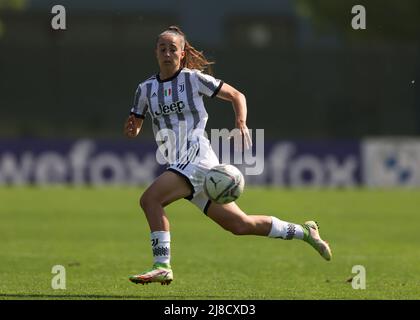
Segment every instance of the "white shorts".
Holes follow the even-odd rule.
[[[168,166],[167,170],[176,173],[184,178],[191,188],[191,195],[185,198],[190,201],[206,214],[207,214],[207,210],[210,204],[210,201],[204,191],[204,180],[207,173],[211,168],[219,164],[219,160],[211,147],[210,143],[200,143],[191,147],[194,155],[190,160],[192,161],[181,161]]]

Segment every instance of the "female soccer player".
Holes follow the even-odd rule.
[[[308,221],[301,225],[283,221],[275,217],[263,215],[248,215],[241,210],[236,203],[218,204],[209,200],[203,190],[204,178],[207,170],[220,163],[204,133],[208,115],[203,103],[203,96],[215,97],[232,102],[236,117],[235,127],[240,131],[246,148],[250,147],[251,141],[246,123],[247,117],[247,108],[245,96],[229,84],[204,73],[211,64],[203,54],[190,45],[180,28],[172,26],[159,35],[156,45],[156,56],[159,67],[159,73],[140,83],[136,91],[134,105],[125,124],[124,131],[127,136],[133,138],[139,134],[147,111],[151,117],[153,130],[160,150],[166,150],[168,165],[168,169],[154,181],[141,196],[140,205],[146,216],[151,232],[151,242],[154,261],[152,268],[140,274],[129,276],[130,281],[143,284],[153,282],[168,284],[173,280],[173,273],[170,264],[170,226],[164,207],[175,201],[184,198],[189,200],[220,226],[236,235],[256,235],[289,240],[295,238],[304,240],[317,250],[321,256],[327,260],[331,260],[331,251],[327,242],[323,241],[320,237],[317,225],[314,221]]]

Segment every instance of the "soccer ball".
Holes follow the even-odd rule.
[[[241,172],[235,166],[227,164],[222,164],[214,167],[207,172],[205,179],[204,186],[204,190],[208,197],[213,201],[220,204],[225,204],[234,201],[239,198],[243,191],[244,187],[244,178]]]

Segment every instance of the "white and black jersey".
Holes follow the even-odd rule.
[[[162,144],[162,140],[159,133],[166,130],[170,130],[175,140],[170,142],[176,149],[177,159],[184,156],[185,151],[189,151],[194,148],[196,143],[201,139],[206,139],[204,135],[206,125],[208,117],[203,101],[203,96],[213,97],[216,96],[223,84],[223,81],[201,72],[197,70],[193,70],[186,68],[182,68],[175,75],[168,79],[163,80],[157,75],[153,76],[140,84],[136,90],[134,104],[130,112],[136,116],[144,118],[148,112],[151,117],[153,130],[158,146]]]
[[[209,141],[205,135],[205,129],[208,117],[203,101],[203,96],[215,97],[223,85],[222,81],[199,71],[182,68],[173,77],[164,80],[160,79],[159,75],[153,76],[140,84],[136,91],[134,105],[131,110],[131,114],[144,118],[148,112],[152,120],[152,125],[156,141],[165,160],[169,165],[167,169],[184,177],[191,189],[191,194],[186,198],[206,213],[211,202],[208,198],[203,189],[206,173],[213,167],[219,164],[218,158],[212,149]],[[166,150],[161,149],[162,144]],[[168,150],[167,145],[173,150]],[[164,136],[169,137],[166,141]]]

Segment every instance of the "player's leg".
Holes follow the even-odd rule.
[[[319,235],[318,227],[314,221],[307,221],[302,225],[289,222],[283,221],[275,217],[263,215],[248,215],[241,210],[238,205],[234,202],[226,204],[219,204],[212,202],[207,209],[207,215],[213,220],[225,229],[236,235],[254,235],[267,236],[273,238],[279,238],[287,240],[295,239],[301,239],[307,242],[319,252],[324,259],[331,260],[331,251],[327,242],[321,239]]]
[[[171,171],[165,171],[150,185],[142,195],[140,199],[140,205],[144,212],[148,222],[151,232],[158,231],[169,231],[170,226],[165,212],[164,207],[177,200],[191,195],[192,191],[191,187],[183,177]]]
[[[218,204],[212,201],[207,210],[207,215],[214,221],[226,230],[231,232],[236,235],[257,235],[266,236],[269,234],[271,227],[271,217],[260,215],[248,215],[243,212],[235,202],[233,202],[226,204]]]
[[[170,171],[165,171],[162,175],[161,174],[143,194],[140,199],[140,205],[144,212],[148,222],[151,232],[151,242],[154,261],[152,268],[140,274],[136,275],[130,276],[130,281],[143,284],[153,282],[158,282],[162,284],[169,284],[173,279],[173,275],[170,263],[170,227],[168,219],[165,212],[164,207],[177,200],[191,195],[192,189],[183,177]]]

